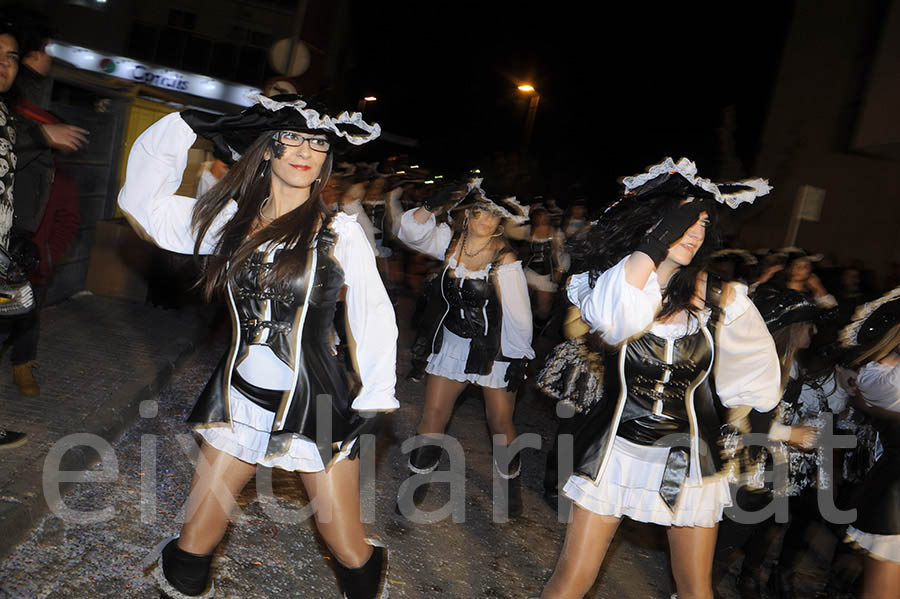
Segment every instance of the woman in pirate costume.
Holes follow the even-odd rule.
[[[165,250],[210,257],[202,282],[207,296],[225,295],[234,323],[231,345],[190,416],[203,440],[181,536],[163,542],[155,576],[165,597],[213,597],[209,574],[212,555],[224,534],[230,507],[226,502],[240,492],[259,464],[298,472],[316,511],[316,526],[333,555],[346,598],[367,599],[385,596],[386,551],[367,542],[360,516],[358,445],[360,435],[374,430],[376,415],[400,407],[394,396],[396,324],[392,306],[379,277],[372,251],[359,225],[349,215],[327,213],[320,196],[330,174],[334,148],[348,143],[358,145],[378,137],[380,126],[366,124],[358,113],[333,116],[297,96],[256,97],[257,104],[236,115],[218,116],[191,110],[166,116],[141,135],[132,148],[119,204],[135,228]],[[236,163],[221,181],[199,200],[176,195],[191,146],[199,134],[211,140],[224,155],[234,156]],[[361,385],[354,398],[350,393],[347,374],[335,355],[332,324],[338,295],[346,287],[347,320],[355,342],[355,358]]]
[[[703,269],[717,243],[719,204],[726,203],[732,207],[770,191],[764,180],[747,180],[731,191],[698,177],[693,162],[667,159],[644,174],[624,179],[626,194],[608,210],[579,244],[571,247],[573,259],[587,270],[570,278],[568,298],[581,309],[583,319],[606,343],[603,399],[582,418],[575,433],[575,472],[562,490],[575,504],[557,566],[541,595],[546,599],[580,598],[591,588],[622,516],[668,527],[671,561],[678,594],[693,599],[712,598],[711,571],[718,523],[731,498],[719,448],[723,424],[744,420],[750,409],[770,411],[779,401],[777,354],[766,326],[742,285],[726,285]]]
[[[529,213],[530,231],[528,239],[528,256],[524,263],[525,274],[529,288],[534,295],[535,328],[541,331],[549,318],[559,278],[569,267],[568,255],[564,252],[565,239],[561,231],[552,225],[552,215],[544,205],[532,206]]]
[[[856,379],[858,390],[867,408],[876,419],[882,451],[880,457],[864,480],[857,511],[857,519],[848,529],[848,540],[863,548],[867,552],[862,599],[897,599],[900,595],[900,288],[896,288],[883,297],[860,307],[857,311],[851,324],[842,331],[842,341],[845,346],[860,353],[853,365],[863,365]]]
[[[513,418],[516,391],[524,376],[527,360],[533,358],[532,339],[532,317],[526,281],[521,264],[504,237],[503,220],[521,224],[527,219],[527,211],[512,198],[491,200],[482,189],[480,179],[475,179],[465,187],[446,187],[427,200],[423,206],[403,213],[398,238],[410,247],[445,262],[439,286],[444,306],[435,322],[430,324],[431,353],[428,359],[425,403],[417,433],[431,438],[430,443],[411,452],[408,466],[413,473],[426,474],[435,471],[441,456],[441,438],[450,419],[455,401],[469,383],[483,388],[488,425],[499,446],[509,446],[517,436]],[[508,517],[515,518],[522,512],[519,482],[520,462],[516,457],[507,465],[495,463],[499,476],[507,480]],[[440,208],[451,208],[460,228],[456,233],[446,224],[436,225],[434,213]],[[420,501],[428,485],[420,485],[413,498],[414,504]]]
[[[774,496],[788,497],[790,520],[786,525],[770,520],[755,526],[744,546],[744,558],[738,584],[742,598],[760,597],[763,561],[776,537],[783,531],[783,540],[768,583],[782,599],[789,599],[795,595],[794,568],[807,549],[806,532],[819,514],[817,490],[834,489],[834,481],[819,475],[822,452],[816,451],[816,442],[827,421],[824,416],[827,412],[836,415],[846,411],[850,396],[842,386],[832,363],[822,364],[817,371],[810,371],[800,359],[800,353],[809,347],[816,332],[816,323],[825,312],[812,299],[799,291],[773,286],[761,286],[753,296],[754,303],[763,317],[775,343],[780,363],[782,398],[776,409],[766,414],[752,412],[750,416],[754,431],[765,433],[777,444],[770,447],[773,463],[785,464],[788,479],[773,489]],[[763,492],[767,450],[761,452],[751,451],[756,459],[756,468],[749,473],[749,486]],[[772,497],[766,492],[761,497],[768,500]],[[748,510],[755,511],[759,507],[747,506]]]

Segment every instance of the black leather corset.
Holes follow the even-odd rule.
[[[627,386],[627,397],[617,435],[635,443],[651,445],[666,435],[691,431],[686,399],[688,393],[707,372],[712,365],[712,350],[702,329],[695,333],[675,340],[668,340],[649,333],[628,343],[624,364],[625,382]]]
[[[453,333],[463,338],[472,339],[487,336],[491,329],[496,328],[499,323],[499,307],[495,290],[491,279],[472,279],[451,277],[447,271],[442,281],[442,290],[449,309],[443,325]]]
[[[553,252],[552,244],[553,240],[540,240],[538,241],[531,241],[530,248],[530,254],[526,266],[528,268],[540,275],[548,275],[553,273],[553,260],[552,256]]]
[[[302,333],[303,344],[332,344],[332,330],[335,307],[344,280],[343,273],[331,253],[334,241],[332,232],[323,226],[315,248],[311,249],[306,269],[287,284],[267,285],[261,281],[262,274],[270,272],[274,266],[274,262],[267,262],[263,251],[253,252],[236,278],[236,283],[232,288],[239,320],[241,344],[240,355],[252,344],[267,345],[286,364],[293,367],[293,338]],[[299,320],[306,298],[311,267],[314,260],[316,265],[313,283],[302,331],[294,331],[294,327],[299,325]],[[276,263],[282,250],[274,251],[273,259]]]

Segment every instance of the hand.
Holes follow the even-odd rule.
[[[766,268],[763,273],[760,277],[756,282],[758,284],[764,283],[768,281],[778,272],[784,269],[784,265],[780,264],[775,264]]]
[[[73,152],[81,148],[87,144],[90,132],[79,127],[63,124],[45,124],[40,126],[41,132],[49,146],[54,149],[66,152]]]
[[[361,442],[360,437],[367,434],[376,434],[381,422],[383,412],[359,412],[351,423],[353,428],[343,441],[340,447],[345,448],[350,442],[355,442],[347,455],[348,459],[355,459],[359,456]]]
[[[819,433],[817,428],[805,426],[795,426],[791,428],[791,432],[788,443],[805,450],[810,450],[815,448]]]
[[[453,183],[444,186],[424,201],[422,207],[430,212],[435,212],[444,207],[450,208],[454,204],[460,199],[467,188],[466,184]]]
[[[507,391],[514,393],[517,392],[520,386],[527,377],[527,372],[528,360],[524,358],[509,359],[509,364],[504,379],[507,384]]]
[[[858,394],[859,390],[856,384],[857,371],[837,365],[835,367],[835,377],[839,385],[847,394],[852,396]]]
[[[810,274],[807,279],[806,284],[815,297],[821,297],[827,295],[828,293],[821,281],[821,279],[815,274]]]
[[[665,259],[671,245],[684,236],[687,230],[699,220],[701,212],[710,210],[705,201],[695,200],[680,205],[672,209],[661,218],[647,233],[636,250],[648,255],[657,266]]]

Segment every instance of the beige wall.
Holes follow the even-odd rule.
[[[900,163],[896,158],[862,155],[852,145],[864,113],[869,120],[881,113],[883,129],[899,131],[897,118],[900,113],[900,94],[884,94],[885,81],[872,78],[879,73],[877,65],[891,59],[883,52],[900,42],[900,18],[887,19],[877,44],[872,44],[873,13],[880,3],[867,0],[823,3],[811,0],[798,0],[772,98],[760,150],[753,174],[769,178],[775,189],[769,198],[763,198],[742,227],[737,243],[750,247],[783,247],[788,235],[797,192],[801,185],[812,185],[827,190],[820,222],[800,221],[796,244],[813,251],[834,254],[843,265],[854,259],[863,259],[868,267],[882,276],[890,260],[900,260]],[[880,104],[877,111],[869,109],[875,102],[895,103],[888,111]],[[898,0],[889,3],[888,13],[896,16]],[[864,48],[874,46],[876,53],[867,57]],[[894,85],[900,86],[900,78],[893,72]]]

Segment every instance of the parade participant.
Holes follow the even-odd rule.
[[[218,116],[191,110],[164,117],[140,136],[130,152],[125,183],[118,202],[135,228],[165,250],[210,256],[202,281],[207,296],[226,295],[234,326],[231,345],[189,417],[203,441],[181,536],[163,542],[154,576],[166,596],[214,596],[209,578],[212,555],[225,532],[232,501],[260,465],[298,472],[315,510],[316,527],[335,558],[337,573],[347,599],[386,597],[386,550],[367,541],[360,516],[358,437],[375,429],[376,414],[400,407],[394,396],[397,329],[393,309],[376,270],[373,254],[359,225],[347,214],[327,212],[320,195],[328,180],[335,147],[368,142],[380,134],[380,126],[366,124],[359,113],[332,116],[322,107],[298,96],[255,97],[256,104],[237,115]],[[191,146],[199,134],[213,141],[221,155],[233,155],[238,161],[201,200],[176,195]],[[336,300],[346,285],[347,322],[352,333],[361,389],[354,399],[349,395],[347,374],[334,354],[333,322]]]
[[[861,599],[900,599],[900,286],[879,299],[861,306],[854,315],[853,322],[843,329],[841,337],[844,346],[860,352],[853,365],[863,365],[856,379],[857,388],[866,406],[877,420],[880,440],[883,450],[878,460],[863,482],[860,502],[857,506],[857,519],[847,530],[847,539],[867,552]]]
[[[780,249],[778,253],[782,258],[784,266],[782,270],[774,273],[771,279],[767,284],[789,289],[802,293],[814,301],[821,307],[827,309],[835,307],[837,303],[836,299],[827,291],[818,275],[813,272],[812,264],[822,259],[822,255],[813,255],[800,248],[794,247],[788,247]]]
[[[780,365],[781,401],[776,409],[766,414],[753,413],[756,431],[767,432],[770,439],[780,444],[772,450],[772,459],[787,466],[787,485],[773,487],[773,495],[789,498],[789,521],[785,526],[769,520],[756,526],[744,546],[745,556],[737,585],[743,598],[759,598],[763,562],[771,545],[780,532],[784,532],[783,540],[769,580],[779,597],[786,599],[794,596],[794,568],[806,549],[805,533],[818,514],[817,489],[833,489],[832,481],[818,478],[821,454],[816,451],[816,439],[826,423],[823,413],[839,414],[847,408],[850,396],[840,385],[832,363],[814,373],[803,367],[798,354],[809,346],[816,331],[815,322],[823,312],[813,301],[798,291],[763,285],[752,297],[774,339]],[[758,456],[760,466],[765,464],[765,453]],[[761,475],[755,483],[762,492]]]
[[[436,321],[430,325],[431,353],[428,359],[425,404],[416,434],[433,437],[433,443],[411,451],[408,466],[412,472],[421,474],[433,472],[439,463],[442,451],[440,438],[448,425],[456,398],[471,383],[483,388],[488,425],[497,445],[510,445],[518,435],[513,420],[516,392],[524,377],[527,360],[535,357],[532,348],[532,319],[525,277],[521,266],[503,234],[503,219],[520,224],[527,219],[527,211],[512,198],[491,200],[482,189],[480,179],[474,179],[467,187],[447,186],[425,201],[423,206],[403,214],[398,238],[411,248],[443,261],[444,267],[438,284],[442,294],[444,307]],[[521,465],[517,455],[507,467],[494,463],[500,477],[507,479],[507,515],[513,519],[521,513],[520,476]],[[437,225],[434,214],[439,208],[455,205],[453,220],[459,229],[455,232],[446,224]],[[416,488],[415,504],[422,501],[427,485]],[[468,192],[460,203],[459,197],[464,191]]]
[[[540,205],[529,211],[530,228],[528,252],[524,271],[529,288],[534,295],[534,314],[535,328],[541,330],[549,318],[559,278],[568,268],[568,257],[564,251],[564,238],[560,230],[553,226],[550,212]]]
[[[751,408],[768,412],[778,403],[778,360],[772,339],[743,285],[726,285],[703,269],[717,243],[719,203],[733,207],[770,191],[764,180],[747,180],[728,193],[717,185],[696,176],[696,166],[685,158],[676,163],[669,158],[640,176],[624,178],[626,192],[570,252],[588,270],[572,276],[567,289],[570,300],[581,309],[583,319],[607,346],[603,400],[581,419],[574,435],[575,471],[562,490],[575,504],[555,571],[542,592],[545,599],[581,598],[591,587],[622,517],[667,526],[672,568],[678,595],[684,599],[709,599],[713,597],[711,575],[718,523],[731,499],[720,448],[722,424],[742,420]]]

